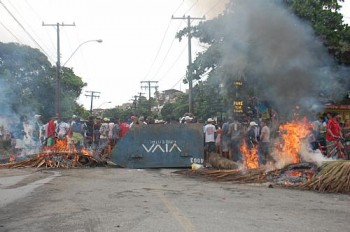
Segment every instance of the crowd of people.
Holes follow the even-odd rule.
[[[130,127],[130,125],[124,121],[117,118],[114,119],[90,116],[86,121],[75,115],[70,118],[63,118],[53,117],[45,123],[42,122],[41,115],[36,115],[31,119],[23,115],[18,122],[13,121],[6,128],[2,126],[1,131],[2,139],[11,141],[11,148],[14,154],[19,154],[25,151],[39,150],[43,148],[49,149],[59,140],[66,140],[69,148],[73,147],[79,151],[83,148],[101,150],[101,153],[108,154],[110,155],[112,149],[119,139],[125,136]]]
[[[221,121],[216,121],[211,118],[208,119],[204,127],[205,147],[205,161],[208,161],[208,156],[210,152],[215,152],[230,160],[237,162],[242,162],[242,154],[241,149],[242,141],[246,143],[248,149],[257,148],[259,156],[259,163],[263,165],[272,160],[269,150],[270,150],[270,140],[271,130],[269,125],[269,121],[260,120],[259,125],[256,121],[244,122],[230,117],[222,123]]]
[[[35,115],[32,119],[22,116],[18,122],[12,122],[8,129],[0,128],[0,136],[3,140],[7,138],[11,141],[11,145],[14,151],[19,151],[30,148],[40,148],[53,146],[57,140],[66,140],[78,150],[83,148],[92,149],[99,149],[104,153],[110,155],[113,148],[122,137],[132,128],[138,125],[157,124],[190,123],[194,123],[198,122],[193,114],[187,113],[179,119],[155,120],[151,117],[135,116],[131,116],[128,120],[124,120],[117,118],[106,118],[90,116],[86,121],[75,115],[70,118],[61,118],[53,117],[45,123],[42,122],[41,115]],[[270,154],[272,128],[271,130],[271,120],[238,120],[230,117],[223,121],[216,121],[212,118],[207,119],[203,128],[204,137],[205,161],[208,161],[208,153],[215,152],[220,154],[226,158],[238,162],[242,161],[241,149],[242,141],[246,143],[248,149],[257,148],[259,156],[259,164],[264,165],[273,160]],[[334,146],[335,148],[338,144],[339,139],[345,139],[345,146],[350,146],[350,120],[348,119],[342,122],[338,114],[330,112],[324,115],[319,115],[317,119],[312,124],[311,132],[308,138],[311,150],[320,149],[327,156],[336,157]],[[339,157],[348,159],[350,157]]]
[[[274,162],[271,152],[271,142],[273,135],[273,130],[277,130],[277,127],[272,127],[271,120],[255,120],[250,121],[238,120],[230,118],[222,123],[221,121],[216,122],[209,117],[204,128],[205,144],[205,160],[208,160],[208,153],[215,152],[230,160],[237,162],[242,162],[242,155],[241,146],[244,141],[248,149],[256,148],[258,151],[259,161],[259,165],[264,165],[270,162]],[[311,123],[310,132],[308,137],[309,147],[310,151],[320,150],[325,157],[337,159],[350,159],[350,118],[343,121],[339,114],[335,112],[329,112],[322,115],[318,115],[318,119]],[[294,120],[301,120],[297,116]],[[274,134],[278,135],[278,130]]]
[[[350,135],[350,118],[343,121],[340,115],[336,112],[329,112],[318,116],[317,120],[315,120],[312,124],[311,132],[309,136],[309,140],[310,146],[312,150],[321,150],[324,155],[328,157],[345,159],[349,159]],[[339,153],[339,149],[343,149],[343,154]]]

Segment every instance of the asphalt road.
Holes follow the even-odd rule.
[[[308,191],[302,191],[279,188],[269,188],[265,185],[244,185],[228,183],[219,183],[197,178],[192,178],[180,175],[174,173],[175,169],[163,169],[145,170],[110,168],[86,168],[88,169],[52,170],[20,169],[0,169],[0,231],[99,231],[164,231],[168,232],[191,231],[293,231],[350,231],[350,196],[338,194],[324,194]]]

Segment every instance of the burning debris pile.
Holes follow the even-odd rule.
[[[267,182],[267,175],[265,171],[265,169],[250,169],[245,171],[239,170],[241,169],[227,170],[220,170],[201,168],[202,169],[194,170],[184,170],[176,171],[175,173],[183,175],[197,177],[197,176],[202,177],[204,177],[214,181],[230,182],[239,183],[263,183]]]
[[[294,121],[280,126],[280,138],[274,145],[273,155],[274,161],[266,165],[259,166],[258,157],[258,148],[248,149],[246,143],[242,143],[241,149],[242,157],[242,165],[235,165],[231,170],[227,170],[233,161],[217,158],[218,154],[211,154],[214,158],[209,158],[210,168],[200,168],[193,170],[185,170],[177,171],[176,173],[188,176],[199,177],[204,177],[216,181],[224,181],[238,183],[269,183],[280,186],[313,190],[323,192],[350,193],[350,161],[340,160],[330,160],[324,157],[318,158],[323,160],[316,160],[317,153],[308,151],[303,145],[309,132],[309,124],[305,121],[298,122]]]
[[[10,156],[9,163],[4,164],[0,164],[0,168],[17,168],[32,167],[41,168],[39,167],[48,168],[73,168],[87,166],[85,167],[102,166],[106,166],[107,162],[106,158],[100,151],[90,150],[83,148],[78,150],[73,144],[69,144],[66,139],[64,140],[57,140],[53,146],[49,147],[45,147],[40,153],[26,157],[26,159],[21,160],[17,161],[15,156],[13,155]]]
[[[350,193],[350,161],[341,160],[337,161],[332,161],[326,162],[321,166],[320,171],[312,180],[305,183],[300,186],[302,189],[315,190],[321,192],[344,193]]]

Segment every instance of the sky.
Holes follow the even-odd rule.
[[[148,98],[148,90],[140,87],[146,85],[145,81],[157,82],[159,92],[172,88],[184,91],[189,87],[182,83],[188,63],[188,47],[187,38],[180,41],[175,38],[176,33],[186,26],[186,20],[171,19],[173,15],[177,17],[187,16],[212,18],[221,13],[227,0],[99,0],[98,0],[0,0],[0,41],[5,43],[10,42],[16,42],[38,48],[49,57],[50,63],[55,64],[57,60],[57,31],[55,26],[42,26],[49,24],[67,24],[60,27],[60,54],[61,64],[73,69],[76,75],[80,76],[87,85],[78,101],[87,109],[90,109],[91,98],[84,95],[92,91],[98,92],[99,98],[94,99],[92,108],[111,108],[124,103],[131,103],[133,96],[142,94]],[[346,23],[350,24],[350,0],[345,0],[342,11]],[[203,48],[196,39],[192,39],[192,60]],[[193,20],[192,25],[198,24],[201,20]],[[100,39],[104,41],[101,44],[95,41]]]

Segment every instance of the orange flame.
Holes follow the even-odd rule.
[[[54,145],[49,147],[44,147],[43,152],[39,154],[38,155],[38,156],[42,156],[50,154],[59,153],[64,153],[68,156],[67,157],[73,154],[77,154],[77,153],[88,156],[92,156],[92,152],[90,150],[83,148],[80,152],[70,140],[69,142],[69,138],[65,138],[67,139],[58,139],[56,140]],[[78,158],[74,158],[75,160]]]
[[[243,139],[243,143],[240,149],[241,152],[243,156],[243,167],[245,167],[247,169],[257,169],[259,166],[258,151],[257,147],[251,148],[253,149],[248,149],[246,142]]]
[[[281,133],[281,140],[280,148],[278,152],[279,159],[283,160],[287,163],[299,163],[300,159],[299,154],[301,146],[301,140],[307,137],[310,133],[310,124],[305,120],[303,121],[297,121],[289,122],[280,126],[279,128]]]
[[[12,153],[9,157],[9,162],[11,163],[16,161],[16,156],[13,154]]]

